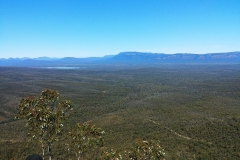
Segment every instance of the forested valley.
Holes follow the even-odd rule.
[[[0,159],[4,160],[11,159],[24,159],[29,155],[35,153],[41,154],[41,148],[38,142],[28,140],[28,128],[24,120],[17,120],[14,118],[16,114],[16,108],[23,97],[37,95],[46,88],[57,90],[66,99],[70,100],[73,104],[73,110],[67,119],[64,127],[63,140],[57,141],[53,146],[52,151],[54,155],[53,159],[76,159],[75,155],[69,154],[65,147],[64,140],[64,135],[77,123],[82,123],[86,122],[101,128],[105,131],[104,140],[104,146],[120,152],[130,149],[136,139],[151,140],[159,141],[166,154],[164,159],[240,159],[240,64],[224,65],[217,64],[177,65],[166,65],[154,67],[128,67],[124,68],[118,67],[109,69],[105,68],[54,69],[9,67],[0,67]],[[98,159],[97,152],[85,154],[85,159]]]

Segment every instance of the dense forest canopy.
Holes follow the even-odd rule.
[[[59,91],[65,99],[71,100],[74,105],[74,109],[71,115],[67,120],[66,132],[77,123],[82,123],[86,122],[102,128],[106,133],[104,142],[107,147],[112,148],[120,152],[130,148],[135,139],[150,139],[159,141],[166,153],[166,159],[236,159],[240,157],[240,65],[190,65],[164,65],[156,67],[114,68],[91,69],[87,68],[81,69],[47,69],[3,67],[0,68],[0,127],[1,131],[0,136],[0,159],[16,159],[20,158],[24,159],[28,155],[34,153],[41,153],[41,148],[26,139],[27,131],[24,120],[13,120],[16,113],[16,108],[22,98],[26,96],[34,96],[46,88],[51,88]],[[72,155],[64,154],[66,150],[58,145],[53,145],[54,159],[69,159]]]

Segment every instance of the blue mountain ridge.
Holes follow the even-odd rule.
[[[73,57],[55,58],[44,57],[34,58],[18,58],[0,59],[0,66],[14,66],[29,67],[64,66],[71,66],[94,65],[100,65],[104,64],[108,65],[109,64],[113,65],[126,64],[137,64],[141,65],[141,64],[145,65],[152,64],[150,65],[169,64],[177,64],[206,63],[210,63],[214,64],[219,63],[240,63],[240,51],[234,52],[215,53],[199,54],[184,53],[168,54],[161,53],[139,52],[122,52],[116,55],[110,55],[102,57],[77,58]]]

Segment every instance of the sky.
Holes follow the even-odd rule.
[[[101,57],[105,55],[115,55],[120,52],[129,51],[160,53],[172,54],[177,53],[195,53],[199,54],[223,52],[240,51],[240,0],[0,0],[0,58],[16,58],[29,57],[33,58],[46,56],[49,57]]]

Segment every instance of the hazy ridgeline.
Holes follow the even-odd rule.
[[[22,68],[12,68],[0,67],[0,138],[0,159],[23,159],[28,155],[34,153],[41,153],[39,145],[36,145],[26,140],[27,130],[23,121],[17,121],[13,119],[16,112],[16,107],[22,97],[27,96],[36,95],[46,88],[50,88],[59,91],[64,98],[72,101],[74,105],[74,110],[67,122],[66,131],[77,122],[88,122],[102,128],[106,132],[105,139],[105,145],[110,148],[121,150],[128,149],[136,138],[160,140],[162,146],[165,150],[167,155],[165,159],[236,159],[240,158],[240,65],[164,65],[157,68],[124,68],[109,69],[105,68],[99,69],[44,69]],[[74,158],[74,155],[68,155],[66,149],[57,143],[53,147],[54,159],[67,159]]]

